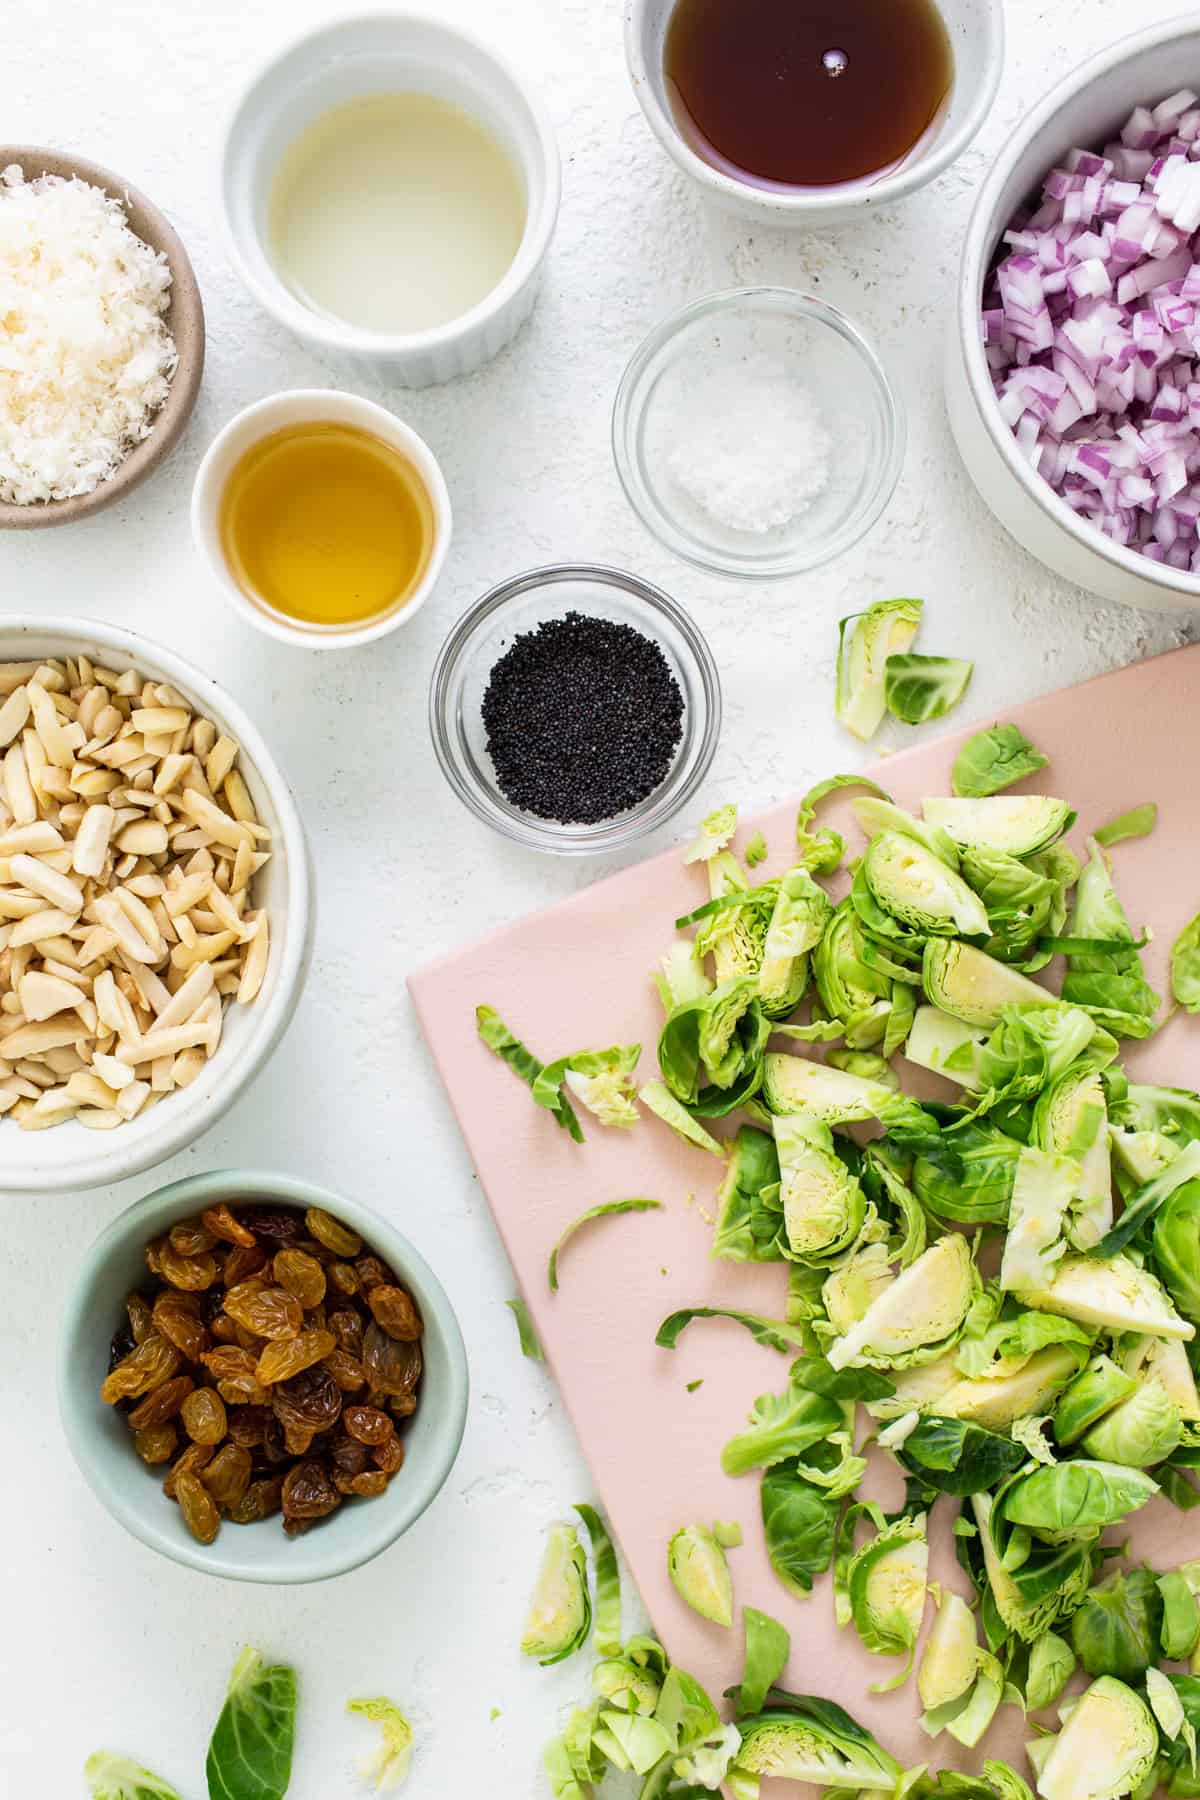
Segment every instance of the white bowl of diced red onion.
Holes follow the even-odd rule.
[[[948,347],[946,390],[950,422],[965,464],[984,500],[1015,539],[1058,573],[1105,598],[1155,610],[1200,609],[1200,13],[1140,31],[1092,58],[1058,85],[1019,125],[978,195],[964,244],[955,325]]]

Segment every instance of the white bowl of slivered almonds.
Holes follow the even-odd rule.
[[[0,1192],[56,1191],[107,1184],[160,1163],[215,1122],[265,1062],[291,1019],[311,956],[311,878],[304,832],[287,784],[253,724],[211,679],[176,655],[130,632],[81,620],[16,618],[0,624]]]

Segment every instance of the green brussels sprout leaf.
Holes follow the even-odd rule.
[[[561,1234],[550,1254],[548,1262],[548,1283],[551,1291],[558,1292],[558,1258],[566,1243],[582,1226],[596,1219],[628,1213],[662,1209],[662,1203],[656,1199],[632,1198],[599,1204],[587,1209],[568,1225]]]
[[[954,708],[963,697],[973,672],[974,663],[964,660],[909,652],[890,655],[885,666],[885,706],[892,715],[903,722],[913,725],[944,716]]]
[[[1050,759],[1035,747],[1014,724],[997,724],[971,737],[958,752],[952,770],[952,790],[960,798],[980,798],[988,796],[1047,767]]]

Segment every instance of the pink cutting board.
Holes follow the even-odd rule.
[[[777,1583],[763,1548],[757,1475],[728,1479],[718,1466],[722,1443],[742,1427],[755,1395],[785,1386],[788,1361],[726,1321],[697,1321],[671,1353],[653,1344],[661,1319],[678,1307],[708,1304],[783,1315],[785,1271],[709,1260],[709,1222],[721,1166],[649,1117],[632,1131],[607,1130],[583,1114],[587,1143],[576,1146],[475,1036],[475,1006],[490,1003],[544,1061],[573,1049],[641,1040],[643,1081],[657,1072],[654,1051],[662,1016],[649,977],[672,936],[673,919],[707,897],[704,876],[671,851],[597,884],[415,974],[409,981],[417,1012],[625,1558],[668,1652],[719,1694],[740,1675],[741,1634],[702,1622],[677,1596],[666,1573],[666,1541],[684,1522],[738,1519],[746,1542],[731,1555],[736,1597],[780,1618],[793,1634],[787,1685],[840,1701],[905,1764],[976,1766],[982,1755],[1005,1756],[1023,1769],[1024,1720],[1005,1707],[979,1751],[966,1753],[945,1736],[933,1743],[918,1729],[915,1681],[885,1697],[868,1693],[897,1663],[865,1655],[853,1631],[835,1628],[828,1576],[801,1602]],[[1169,945],[1200,904],[1200,645],[1109,675],[1006,713],[1051,757],[1051,767],[1026,788],[1064,794],[1081,812],[1072,843],[1082,853],[1084,833],[1143,800],[1160,803],[1156,833],[1115,849],[1118,885],[1133,924],[1151,923],[1156,939],[1145,954],[1152,982],[1164,993]],[[891,756],[869,772],[904,806],[949,791],[950,763],[970,728]],[[1126,1063],[1142,1079],[1200,1087],[1200,1019],[1178,1014],[1148,1045],[1127,1048]],[[1200,1553],[1200,1520],[1156,1500],[1138,1522],[1133,1547],[1161,1568]],[[546,1256],[563,1227],[591,1204],[627,1196],[657,1197],[667,1210],[607,1219],[585,1228],[562,1254],[559,1293],[547,1290]],[[794,802],[743,822],[739,845],[758,827],[770,847],[764,875],[786,866],[793,841]],[[949,1527],[958,1503],[943,1499],[932,1518],[932,1574],[969,1593],[953,1557]],[[889,1506],[902,1487],[895,1466],[880,1456],[863,1489]],[[823,816],[859,842],[848,804],[830,801]]]

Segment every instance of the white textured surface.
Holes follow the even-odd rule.
[[[247,1640],[298,1664],[303,1688],[294,1800],[330,1800],[354,1790],[348,1770],[368,1728],[340,1717],[347,1695],[386,1691],[410,1707],[421,1740],[410,1788],[415,1800],[456,1800],[483,1787],[502,1800],[539,1794],[538,1746],[587,1670],[523,1667],[514,1649],[542,1526],[589,1489],[558,1399],[543,1372],[521,1361],[504,1301],[512,1283],[441,1093],[425,1065],[403,986],[407,969],[601,872],[523,855],[469,820],[445,790],[428,745],[424,706],[432,657],[451,619],[493,581],[544,560],[584,557],[624,564],[660,582],[693,607],[725,675],[726,727],[707,797],[765,802],[860,757],[832,724],[835,619],[869,599],[904,591],[928,598],[924,648],[978,659],[967,711],[975,716],[1186,640],[1188,625],[1103,607],[1062,586],[1010,544],[970,492],[949,440],[939,390],[941,341],[961,228],[986,158],[1050,79],[1130,22],[1123,0],[1009,0],[1010,60],[996,111],[978,144],[939,182],[894,210],[827,237],[767,235],[708,214],[653,143],[626,85],[617,6],[592,0],[441,0],[438,10],[489,31],[545,88],[563,140],[565,200],[542,303],[513,349],[471,381],[414,395],[363,387],[407,417],[444,460],[458,531],[441,589],[407,633],[351,654],[290,652],[241,625],[211,588],[188,541],[187,489],[204,444],[233,410],[275,389],[341,379],[266,322],[232,276],[214,210],[220,124],[246,71],[284,36],[331,13],[319,0],[167,6],[144,0],[75,1],[50,13],[36,0],[9,0],[4,23],[4,133],[95,157],[144,187],[181,228],[209,309],[209,370],[192,427],[167,469],[113,512],[61,531],[0,538],[0,605],[122,619],[210,667],[253,712],[293,780],[313,839],[321,912],[312,982],[282,1052],[225,1123],[154,1176],[89,1195],[9,1204],[0,1328],[0,1537],[7,1565],[0,1653],[0,1790],[68,1796],[81,1791],[78,1765],[99,1744],[137,1755],[194,1797],[202,1791],[203,1748],[237,1647]],[[349,1189],[408,1229],[440,1271],[464,1321],[476,1388],[464,1451],[438,1506],[379,1562],[326,1588],[240,1590],[175,1569],[125,1537],[83,1487],[61,1437],[52,1399],[53,1335],[62,1292],[84,1241],[157,1180],[234,1163],[282,1166]],[[642,334],[670,308],[716,287],[762,279],[795,282],[844,307],[874,335],[910,407],[910,454],[893,504],[867,541],[832,569],[763,591],[700,578],[658,551],[626,509],[608,457],[608,406],[623,363]],[[1169,17],[1177,0],[1142,0],[1145,17]]]

